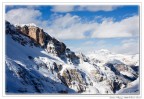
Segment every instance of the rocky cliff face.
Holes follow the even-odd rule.
[[[26,26],[16,26],[17,31],[18,31],[23,34],[30,37],[31,38],[35,41],[42,46],[43,44],[44,46],[45,38],[45,34],[42,28],[41,30],[39,27],[34,26],[30,26],[24,25]]]
[[[80,92],[84,92],[86,89],[86,83],[84,79],[83,80],[81,73],[80,75],[80,71],[79,73],[76,69],[68,69],[63,72],[62,76],[59,76],[59,77],[63,83],[65,83],[69,88],[73,88],[76,90],[74,91]]]
[[[25,26],[16,25],[16,31],[31,38],[32,39],[38,44],[41,46],[43,46],[46,50],[47,48],[48,53],[51,53],[55,55],[60,56],[60,55],[65,53],[66,45],[63,43],[52,37],[43,31],[44,30],[34,25],[23,25]],[[9,23],[8,21],[7,23]]]

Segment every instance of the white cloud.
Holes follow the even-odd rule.
[[[67,14],[63,16],[59,16],[55,18],[53,18],[55,19],[51,21],[52,24],[47,28],[47,32],[51,34],[51,35],[60,39],[80,39],[85,38],[85,35],[82,33],[85,33],[88,29],[89,31],[90,26],[86,24],[84,24],[81,22],[81,18],[80,17],[75,15],[73,16],[69,14]]]
[[[60,27],[64,28],[72,26],[73,24],[77,24],[77,21],[78,23],[80,19],[79,16],[74,15],[74,16],[69,15],[71,14],[66,14],[65,16],[61,16],[57,17],[56,21],[54,18],[55,21],[53,21],[54,23],[52,24],[55,24]]]
[[[95,31],[92,36],[94,37],[103,38],[107,38],[122,37],[129,37],[138,36],[139,34],[139,17],[137,16],[133,16],[128,18],[121,20],[123,21],[117,22],[112,21],[114,20],[106,20],[108,19],[104,20],[101,24],[99,24],[98,28],[95,28]]]
[[[83,22],[81,17],[74,15],[74,16],[70,14],[65,14],[67,15],[62,15],[54,18],[51,22],[51,25],[47,28],[47,32],[54,36],[60,39],[76,39],[93,38],[111,38],[128,37],[134,37],[139,36],[139,18],[140,17],[136,16],[129,17],[118,22],[116,22],[112,19],[114,18],[103,18],[102,24],[95,21],[87,21]]]
[[[80,11],[89,11],[93,12],[102,11],[110,11],[114,10],[119,7],[121,6],[118,6],[114,5],[116,6],[108,5],[81,5],[77,6],[71,5],[56,5],[52,7],[51,11],[55,12],[59,12],[64,13],[62,12],[66,13],[65,12]]]
[[[113,51],[117,53],[128,54],[138,54],[139,52],[139,43],[138,39],[126,39],[128,40],[123,40],[121,45],[115,46],[112,48],[112,52]]]
[[[86,6],[88,5],[84,6],[86,5],[82,5],[78,7],[77,10],[80,11],[90,11],[94,12],[99,11],[110,11],[114,10],[118,7],[120,6],[105,5],[92,5]]]
[[[74,10],[74,6],[72,5],[56,5],[52,7],[51,11],[56,12],[70,12]]]
[[[5,17],[7,21],[9,21],[14,24],[23,24],[32,23],[36,23],[36,24],[40,21],[36,19],[41,16],[41,12],[39,10],[35,10],[30,8],[19,8],[17,9],[13,9],[9,11],[6,13],[6,17]]]

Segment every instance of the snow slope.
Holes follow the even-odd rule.
[[[58,59],[60,58],[52,57],[46,53],[42,53],[45,51],[40,48],[36,47],[31,47],[28,45],[24,46],[19,44],[20,43],[13,41],[9,34],[8,36],[7,34],[6,39],[6,79],[6,83],[7,89],[6,87],[7,92],[11,93],[15,93],[24,92],[22,91],[29,93],[41,92],[46,93],[58,93],[58,91],[65,91],[70,90],[64,84],[63,85],[54,72],[54,74],[49,70],[46,68],[42,67],[38,67],[38,64],[43,63],[42,61],[46,60],[47,64],[48,67],[52,66],[53,61],[58,61],[56,62],[63,63]],[[36,89],[34,85],[36,82],[36,84],[38,83],[39,87],[37,88]],[[34,61],[31,60],[27,57],[30,56],[34,58]],[[20,74],[20,73],[24,73],[25,74]],[[34,79],[33,81],[31,80]],[[37,82],[38,81],[39,81],[41,82]],[[22,76],[22,80],[21,78]]]
[[[139,94],[140,90],[139,92],[140,85],[139,87],[139,78],[136,79],[136,80],[128,84],[127,88],[122,89],[116,92],[116,94]]]

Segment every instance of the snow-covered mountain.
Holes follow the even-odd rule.
[[[102,50],[98,50],[94,52],[89,53],[87,56],[91,59],[94,59],[92,58],[96,59],[101,60],[99,61],[106,63],[104,62],[119,63],[117,62],[123,63],[127,65],[132,65],[139,66],[139,54],[131,55],[117,54],[113,53],[108,50],[104,49],[100,49]]]
[[[43,31],[42,29],[34,25],[13,25],[6,21],[6,51],[5,60],[6,68],[5,66],[6,80],[6,94],[17,93],[23,93],[27,94],[32,93],[41,93],[45,94],[49,93],[58,94],[62,93],[75,94],[114,94],[121,90],[128,87],[129,89],[129,84],[138,79],[139,75],[138,69],[139,67],[136,62],[138,61],[137,56],[132,57],[128,56],[115,55],[110,52],[105,50],[101,50],[101,52],[94,53],[88,56],[81,53],[79,54],[72,51],[62,42],[59,41]],[[139,87],[138,89],[135,93],[139,93]]]

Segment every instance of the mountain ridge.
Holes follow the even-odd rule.
[[[34,31],[33,30],[33,35],[29,35],[29,27],[24,26],[24,27],[16,27],[8,22],[6,22],[6,94],[13,93],[26,93],[24,94],[33,93],[59,93],[59,94],[63,93],[67,93],[71,94],[71,93],[94,94],[115,94],[118,90],[122,89],[135,80],[139,77],[138,71],[134,71],[129,65],[125,64],[116,64],[104,61],[101,65],[101,60],[96,58],[92,59],[83,54],[76,54],[68,48],[67,48],[65,44],[61,42],[47,34],[42,30],[35,32],[41,28],[36,27]],[[17,86],[12,86],[15,84],[15,80]],[[41,36],[44,35],[45,37]],[[43,43],[40,42],[43,41]]]

